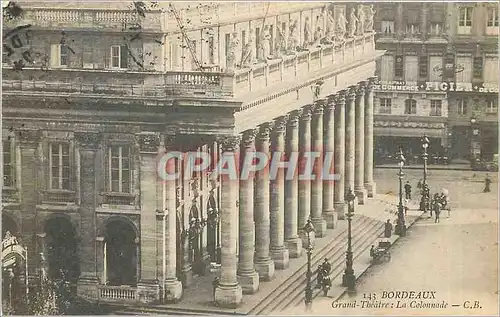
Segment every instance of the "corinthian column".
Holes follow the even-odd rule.
[[[322,203],[323,196],[322,164],[323,162],[323,108],[324,100],[316,102],[313,110],[311,131],[312,137],[312,151],[317,155],[314,163],[313,176],[311,183],[311,217],[315,230],[315,237],[322,237],[326,235],[326,221],[322,218],[323,202]]]
[[[334,179],[330,179],[330,175],[335,174],[333,163],[333,156],[335,152],[334,132],[335,126],[334,118],[335,120],[334,111],[335,107],[333,97],[330,97],[325,105],[324,122],[325,123],[324,130],[324,157],[323,164],[324,162],[323,170],[325,171],[322,176],[327,177],[323,181],[323,217],[327,224],[327,228],[332,229],[336,227],[337,216],[334,207]]]
[[[308,218],[310,217],[311,203],[311,182],[310,177],[301,177],[302,175],[307,174],[308,167],[306,165],[308,159],[305,157],[305,153],[309,153],[311,150],[311,118],[312,106],[307,106],[302,109],[302,114],[300,119],[299,128],[299,169],[298,188],[299,192],[298,227],[300,237],[304,247],[308,247],[308,238],[306,233],[302,230],[307,222]]]
[[[242,288],[244,294],[253,294],[259,289],[259,276],[254,267],[255,238],[254,217],[254,173],[250,171],[248,177],[241,177],[239,183],[240,190],[239,193],[239,245],[238,280]],[[247,155],[253,158],[255,153],[255,136],[258,130],[248,130],[243,133],[243,145],[241,149],[240,168],[246,168],[242,165],[252,161],[245,158]]]
[[[288,167],[293,169],[293,177],[289,177],[290,173],[287,169],[287,176],[285,180],[285,242],[291,258],[295,258],[300,256],[302,252],[302,242],[298,235],[298,175],[296,167]],[[301,114],[301,110],[296,110],[290,113],[286,135],[286,158],[290,161],[292,156],[298,155],[299,149],[299,118]]]
[[[289,262],[289,253],[284,244],[284,172],[283,168],[277,168],[276,171],[271,173],[271,200],[270,204],[271,230],[271,242],[270,253],[277,269],[284,269],[288,268]],[[271,144],[273,160],[284,156],[285,148],[284,136],[286,124],[286,117],[280,117],[275,121],[275,125],[273,130]]]
[[[366,89],[365,94],[365,136],[364,140],[365,146],[364,157],[365,155],[364,164],[364,185],[368,193],[368,197],[373,197],[376,192],[376,185],[373,178],[373,165],[374,167],[373,158],[374,153],[373,144],[374,140],[373,131],[374,118],[373,87],[373,83],[376,79],[376,77],[371,77]]]
[[[348,92],[347,98],[346,109],[346,128],[345,126],[346,134],[346,152],[345,163],[346,167],[345,174],[345,193],[350,189],[354,189],[355,173],[355,110],[356,88],[355,86],[351,86]]]
[[[256,231],[256,242],[255,267],[261,280],[269,280],[273,278],[275,267],[274,263],[270,257],[270,213],[269,188],[269,163],[264,168],[256,172],[255,179],[254,215]],[[256,141],[256,150],[261,153],[266,154],[269,158],[270,135],[270,131],[272,127],[272,123],[264,123],[260,128]]]
[[[339,177],[335,183],[334,190],[334,206],[338,219],[343,220],[345,217],[345,188],[344,184],[345,180],[345,92],[343,90],[337,94],[335,112],[335,151],[334,160],[335,172]]]
[[[365,135],[364,126],[365,115],[364,88],[364,83],[363,81],[357,91],[355,117],[356,115],[355,134],[355,193],[358,199],[358,204],[364,204],[367,198],[367,192],[364,186],[364,140]]]
[[[236,229],[238,219],[237,215],[238,181],[229,175],[221,175],[221,193],[222,197],[221,206],[221,267],[220,280],[215,292],[215,301],[218,306],[234,308],[240,304],[242,299],[242,290],[237,279],[237,242],[238,235]],[[223,139],[221,144],[223,152],[222,156],[225,161],[231,162],[229,168],[235,167],[238,163],[236,152],[238,148],[239,142],[239,137],[228,137]]]

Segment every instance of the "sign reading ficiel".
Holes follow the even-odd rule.
[[[419,92],[431,91],[438,92],[468,92],[491,93],[498,93],[499,91],[498,86],[490,86],[485,84],[481,85],[474,85],[471,83],[443,82],[420,82],[413,84],[408,84],[405,82],[383,82],[381,81],[374,85],[374,89],[377,91],[396,91]]]

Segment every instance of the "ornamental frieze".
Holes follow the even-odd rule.
[[[143,133],[145,134],[140,134],[136,135],[139,144],[140,152],[149,153],[157,153],[161,142],[160,135],[157,133]]]
[[[438,123],[416,122],[411,122],[407,121],[403,122],[397,121],[375,121],[374,124],[375,127],[386,127],[407,128],[417,128],[438,129],[444,129],[446,124],[442,123]]]

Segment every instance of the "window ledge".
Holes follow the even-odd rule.
[[[76,191],[72,190],[60,189],[48,189],[44,192],[51,194],[68,194],[66,195],[76,194]]]
[[[127,197],[131,198],[135,197],[135,194],[130,193],[118,192],[102,192],[101,195],[106,196],[123,197]]]

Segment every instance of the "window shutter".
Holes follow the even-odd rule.
[[[443,64],[443,58],[440,56],[431,56],[429,60],[429,67],[430,73],[429,80],[433,82],[438,82],[442,80]]]
[[[417,81],[418,79],[418,57],[416,56],[405,56],[405,80],[408,81]]]
[[[487,57],[485,58],[484,77],[484,82],[489,83],[493,83],[497,84],[498,82],[498,73],[499,67],[498,58],[496,57]]]
[[[468,83],[472,82],[472,67],[471,62],[472,58],[470,57],[457,57],[456,61],[456,65],[455,69],[460,70],[458,69],[463,69],[463,71],[456,73],[456,81],[459,82]]]
[[[60,66],[60,44],[51,44],[50,59],[50,63],[51,67],[56,67]]]
[[[392,81],[394,72],[393,73],[394,65],[394,57],[390,55],[383,55],[381,59],[381,81]]]
[[[128,68],[128,60],[129,52],[127,46],[128,45],[121,45],[120,48],[120,68]]]

